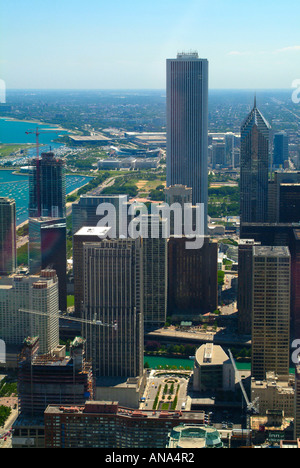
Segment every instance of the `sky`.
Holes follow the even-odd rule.
[[[211,89],[289,89],[295,80],[300,79],[300,0],[252,0],[248,2],[239,0],[80,0],[0,0],[0,80],[4,80],[6,89],[165,89],[166,75],[166,58],[175,58],[178,52],[197,51],[200,57],[209,59],[209,85]]]

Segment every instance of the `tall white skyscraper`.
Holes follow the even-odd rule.
[[[205,227],[207,222],[208,188],[208,72],[208,60],[199,58],[198,53],[179,53],[176,59],[167,59],[167,186],[179,184],[192,188],[192,204],[204,203]]]

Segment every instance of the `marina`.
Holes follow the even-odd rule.
[[[40,145],[39,152],[48,151],[50,150],[55,152],[56,156],[63,157],[66,151],[66,147],[63,144],[54,142],[53,139],[69,132],[60,127],[50,124],[28,121],[24,121],[0,117],[0,144],[28,144],[28,148],[20,153],[0,160],[0,164],[2,168],[0,171],[0,197],[8,197],[14,199],[16,203],[16,222],[17,226],[25,222],[28,218],[29,188],[29,176],[27,172],[17,172],[19,167],[27,166],[29,159],[36,156],[36,138],[34,133],[37,127],[41,132],[45,131],[45,133],[41,133],[39,141]],[[66,195],[78,189],[90,181],[92,177],[73,174],[71,175],[66,175]],[[9,169],[4,166],[9,163]]]
[[[17,174],[12,170],[0,170],[0,197],[6,197],[13,198],[16,203],[16,223],[19,225],[26,221],[28,217],[29,189],[29,178],[28,174]],[[66,175],[66,193],[67,195],[73,191],[80,188],[92,179],[92,177],[76,175]]]

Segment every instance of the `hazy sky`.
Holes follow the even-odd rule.
[[[253,0],[249,1],[235,0],[147,0],[0,0],[1,19],[0,24],[0,79],[5,80],[6,88],[67,88],[126,89],[165,88],[166,58],[173,58],[181,51],[198,50],[199,56],[210,60],[210,88],[290,88],[293,81],[300,78],[300,0]]]

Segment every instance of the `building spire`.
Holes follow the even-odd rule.
[[[254,98],[254,109],[258,108],[257,107],[257,98],[256,93],[255,91]]]

